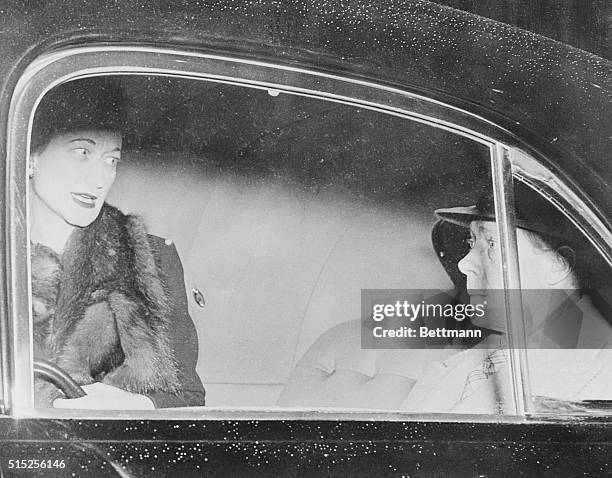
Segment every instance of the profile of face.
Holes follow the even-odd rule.
[[[42,150],[32,154],[30,160],[34,172],[31,181],[32,197],[36,203],[35,214],[44,215],[37,220],[60,220],[73,227],[86,227],[96,219],[108,193],[115,180],[117,165],[121,158],[122,139],[119,133],[106,131],[84,130],[64,133],[53,137]]]
[[[503,309],[503,294],[491,292],[503,289],[502,280],[502,267],[499,254],[499,243],[496,223],[487,221],[473,221],[470,225],[470,252],[458,262],[458,266],[461,272],[466,276],[468,293],[473,304],[486,302],[489,313],[484,315],[481,323],[477,323],[478,319],[472,321],[477,325],[503,331],[505,329]],[[527,294],[528,297],[538,297],[538,293],[545,290],[566,287],[568,277],[571,271],[567,264],[552,250],[539,248],[533,242],[525,230],[517,228],[517,245],[519,262],[521,289],[534,291],[532,295]]]

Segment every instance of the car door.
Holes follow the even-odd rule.
[[[506,289],[520,291],[513,204],[513,181],[541,187],[542,197],[562,208],[597,250],[603,263],[608,260],[609,231],[576,194],[512,137],[490,123],[416,93],[309,71],[294,71],[278,65],[152,49],[103,47],[96,49],[70,49],[34,64],[14,96],[9,142],[14,183],[9,202],[15,218],[25,214],[27,150],[30,118],[40,95],[56,82],[93,74],[122,74],[121,80],[134,99],[131,112],[134,124],[130,163],[121,174],[113,200],[124,209],[143,213],[152,232],[175,242],[185,265],[190,310],[201,344],[198,370],[208,390],[208,408],[137,412],[33,410],[32,400],[31,322],[20,318],[29,317],[27,224],[15,219],[10,234],[12,318],[9,361],[11,386],[4,388],[7,414],[29,423],[25,430],[15,430],[11,453],[21,458],[33,450],[22,442],[26,436],[59,440],[88,439],[116,464],[163,474],[178,463],[179,470],[219,469],[234,455],[237,470],[252,470],[267,463],[273,470],[298,473],[322,469],[354,469],[376,457],[389,456],[391,472],[435,465],[444,433],[478,429],[479,442],[500,443],[502,435],[528,431],[535,440],[542,429],[528,417],[539,413],[529,392],[528,359],[519,342],[524,330],[521,310],[508,306],[503,312],[517,346],[510,348],[509,373],[502,387],[508,398],[503,413],[484,411],[481,416],[402,411],[400,402],[383,411],[375,402],[349,403],[351,386],[382,375],[402,375],[408,346],[386,362],[357,344],[348,344],[350,381],[339,383],[334,403],[275,405],[302,355],[327,329],[364,316],[360,296],[362,289],[418,291],[461,288],[461,272],[454,268],[448,277],[428,239],[439,207],[473,204],[483,191],[495,194],[495,208]],[[317,447],[316,430],[329,437],[338,428],[353,437],[343,452],[336,440]],[[460,438],[447,451],[468,469],[470,445]],[[485,471],[499,466],[500,456],[513,456],[506,446],[480,464]],[[232,442],[225,445],[206,435],[209,428],[229,430]],[[303,464],[280,462],[278,456],[299,451],[310,458]],[[130,443],[100,445],[100,438],[126,432]],[[169,459],[161,464],[147,450],[159,447]],[[561,423],[549,426],[563,440],[570,431]],[[599,440],[606,427],[581,428]],[[385,388],[372,387],[371,400],[387,395]],[[412,453],[399,458],[408,448],[428,454],[425,460]],[[408,433],[422,433],[415,442],[406,441]],[[384,446],[379,436],[398,436]],[[51,442],[44,440],[45,455]]]

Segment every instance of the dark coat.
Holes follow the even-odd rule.
[[[174,353],[178,369],[178,375],[180,386],[180,392],[175,394],[158,390],[154,390],[144,394],[152,399],[157,408],[191,406],[205,406],[205,389],[196,371],[199,347],[196,329],[188,312],[188,307],[183,268],[175,246],[172,242],[156,236],[148,235],[149,241],[169,300],[170,310],[169,314],[170,324],[169,334],[170,346]]]
[[[32,286],[35,350],[36,358],[47,358],[65,370],[81,385],[100,381],[140,394],[166,393],[166,407],[169,395],[177,397],[183,392],[180,374],[170,337],[170,325],[174,304],[165,287],[159,271],[160,253],[154,253],[144,227],[138,218],[124,215],[114,207],[105,204],[96,220],[88,227],[76,230],[71,236],[61,257],[45,246],[34,245],[32,251]],[[45,384],[36,384],[41,396],[37,401],[41,406],[58,395]]]

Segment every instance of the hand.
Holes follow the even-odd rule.
[[[118,410],[151,410],[155,409],[153,401],[149,398],[143,395],[135,394],[113,386],[99,382],[82,386],[87,395],[83,397],[74,399],[65,399],[59,398],[53,401],[54,408],[75,409],[95,409]]]

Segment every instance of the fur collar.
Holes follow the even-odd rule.
[[[64,336],[84,312],[84,308],[98,302],[108,300],[108,294],[112,291],[120,292],[145,306],[142,311],[153,328],[163,327],[168,311],[168,300],[158,273],[145,228],[140,219],[135,216],[125,215],[115,207],[105,204],[99,216],[90,226],[75,230],[72,234],[61,257],[61,289],[58,296],[57,307],[64,317],[54,323],[52,329],[55,337]]]
[[[69,368],[68,373],[82,377],[76,381],[85,382],[100,379],[134,392],[142,392],[151,390],[178,391],[178,374],[173,353],[169,345],[168,328],[169,303],[143,224],[137,217],[124,214],[108,204],[104,204],[98,217],[90,226],[75,230],[71,235],[63,253],[58,255],[45,246],[34,245],[32,249],[32,286],[35,338],[46,355],[59,365]],[[84,360],[89,370],[75,372]],[[92,344],[100,343],[100,350],[90,351]]]

